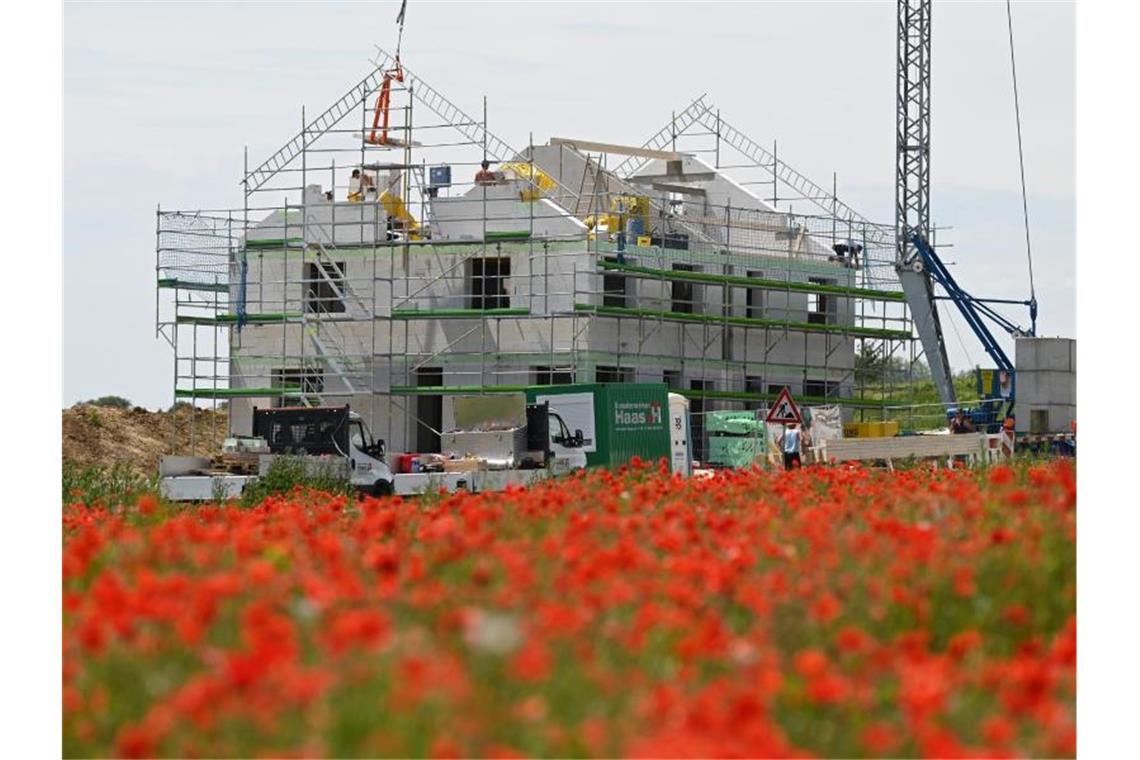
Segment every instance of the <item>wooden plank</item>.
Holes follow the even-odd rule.
[[[822,451],[820,455],[824,462],[875,459],[894,459],[965,456],[980,457],[985,453],[985,435],[976,433],[972,434],[925,436],[902,436],[890,438],[867,438],[824,441],[821,446]]]
[[[697,196],[702,197],[707,196],[707,191],[702,188],[698,188],[680,184],[661,182],[653,182],[649,184],[653,189],[668,192],[672,192],[680,194]]]
[[[569,138],[552,137],[548,143],[552,145],[565,145],[576,149],[588,151],[592,150],[607,153],[634,156],[646,158],[668,160],[681,160],[689,154],[656,150],[633,146],[606,143]]]

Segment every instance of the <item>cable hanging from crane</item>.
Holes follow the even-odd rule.
[[[1017,131],[1021,189],[1030,289],[1030,300],[1031,334],[1036,335],[1037,300],[1035,294],[1028,215],[1020,111],[1012,23],[1011,0],[1006,0],[1008,33]]]
[[[399,13],[396,20],[399,28],[397,44],[393,67],[384,72],[381,90],[376,102],[371,132],[365,138],[368,143],[381,146],[394,146],[399,142],[389,138],[389,121],[392,81],[402,83],[404,79],[404,73],[400,63],[400,50],[406,12],[407,0],[403,0]]]

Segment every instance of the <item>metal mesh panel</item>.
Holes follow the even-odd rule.
[[[158,222],[158,275],[160,279],[173,279],[183,283],[204,284],[228,284],[231,279],[231,254],[237,239],[236,233],[239,226],[233,219],[176,212],[160,212]]]

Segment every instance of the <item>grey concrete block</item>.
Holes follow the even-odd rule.
[[[1015,341],[1015,367],[1019,373],[1024,370],[1032,370],[1036,368],[1037,360],[1036,355],[1037,340],[1033,338],[1017,338]]]
[[[1075,371],[1075,340],[1067,338],[1039,338],[1018,338],[1015,342],[1015,367],[1019,372],[1040,370],[1059,371]]]
[[[1015,431],[1019,433],[1047,434],[1071,432],[1071,423],[1076,419],[1076,406],[1060,404],[1038,404],[1030,405],[1024,404],[1019,401],[1016,418]],[[1034,429],[1037,422],[1042,422],[1041,429]]]
[[[1071,356],[1071,341],[1067,339],[1055,338],[1042,338],[1038,347],[1037,368],[1043,370],[1072,371]]]
[[[1019,372],[1016,377],[1016,393],[1019,404],[1076,404],[1076,373],[1068,372],[1039,370]]]
[[[1074,373],[1068,372],[1042,372],[1038,378],[1038,394],[1043,402],[1052,405],[1061,404],[1075,406],[1076,402],[1076,377]]]
[[[1015,376],[1015,392],[1019,400],[1032,403],[1038,398],[1037,387],[1037,373],[1029,371],[1018,371]]]

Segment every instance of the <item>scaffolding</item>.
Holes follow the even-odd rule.
[[[662,382],[692,399],[698,458],[702,455],[701,414],[717,409],[763,408],[787,385],[804,405],[839,404],[848,416],[879,419],[908,401],[909,379],[886,370],[867,376],[856,356],[902,357],[911,368],[916,359],[910,316],[894,270],[893,226],[870,223],[799,175],[724,122],[700,97],[645,144],[665,158],[625,160],[608,170],[612,156],[554,143],[516,151],[489,131],[485,99],[480,119],[472,118],[404,67],[404,82],[391,84],[391,144],[377,146],[366,139],[370,115],[392,57],[378,50],[374,71],[314,120],[301,114],[301,131],[273,156],[243,174],[244,204],[238,209],[157,212],[157,331],[174,349],[174,398],[193,405],[228,403],[231,430],[242,433],[256,404],[350,404],[391,447],[425,451],[438,444],[446,396],[514,392],[533,385],[572,382]],[[771,171],[772,200],[759,197],[721,165],[721,151],[744,155],[738,169]],[[776,203],[795,197],[815,205],[813,215],[776,210]],[[505,169],[474,180],[483,160]],[[685,143],[712,137],[713,161],[701,159],[710,148]]]

